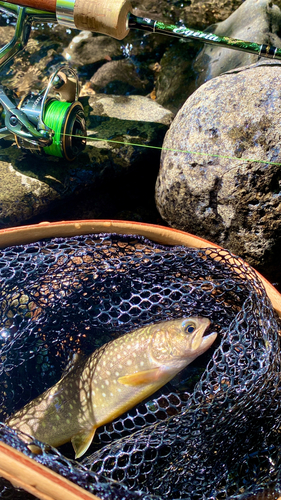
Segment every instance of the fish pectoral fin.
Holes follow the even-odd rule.
[[[73,436],[71,440],[75,453],[75,459],[79,458],[80,457],[86,452],[90,445],[92,441],[95,434],[96,428],[96,426],[89,431],[90,430],[83,430],[81,431],[77,434]]]
[[[136,386],[146,384],[148,384],[159,381],[160,378],[163,373],[160,367],[159,367],[148,370],[139,372],[138,372],[128,375],[123,376],[118,378],[118,382],[124,385]]]

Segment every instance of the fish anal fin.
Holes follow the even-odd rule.
[[[37,455],[42,453],[42,449],[38,446],[34,444],[28,444],[28,448],[32,453]]]
[[[92,441],[95,434],[96,428],[97,427],[93,427],[89,432],[89,429],[80,431],[80,432],[73,436],[71,440],[75,453],[75,459],[79,458],[86,452],[90,445]]]
[[[118,382],[122,384],[123,385],[135,386],[154,383],[159,381],[162,375],[163,377],[163,372],[160,367],[157,367],[152,369],[138,372],[128,375],[123,376],[118,378]]]

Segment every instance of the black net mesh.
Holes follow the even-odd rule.
[[[241,260],[224,250],[161,246],[141,237],[103,234],[50,240],[0,250],[0,344],[1,367],[0,376],[1,421],[59,380],[73,352],[88,354],[110,340],[137,328],[154,322],[196,315],[210,318],[212,330],[218,333],[218,338],[209,350],[153,396],[111,423],[99,429],[85,459],[74,461],[71,448],[66,445],[58,451],[37,443],[42,449],[42,455],[33,455],[14,430],[0,423],[0,439],[104,499],[207,499],[252,499],[255,493],[261,498],[277,498],[281,488],[280,471],[280,376],[279,321],[256,274]],[[17,499],[34,497],[14,488],[5,480],[0,479],[0,497]]]

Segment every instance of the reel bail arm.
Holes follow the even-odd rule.
[[[49,146],[52,142],[53,131],[49,128],[45,126],[41,127],[37,130],[27,118],[24,112],[17,108],[15,104],[6,96],[2,85],[0,85],[0,103],[3,107],[5,118],[5,127],[0,130],[0,139],[12,135],[14,135],[43,147]]]

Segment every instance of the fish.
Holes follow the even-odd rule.
[[[110,422],[132,408],[162,387],[178,373],[212,345],[217,336],[214,332],[203,336],[211,321],[204,317],[189,317],[151,324],[125,334],[103,345],[81,361],[79,357],[68,369],[57,383],[8,418],[6,424],[16,430],[26,433],[20,437],[27,443],[32,443],[32,437],[55,448],[71,440],[76,459],[82,456],[90,446],[97,428]],[[31,451],[36,452],[36,445],[29,444]]]

